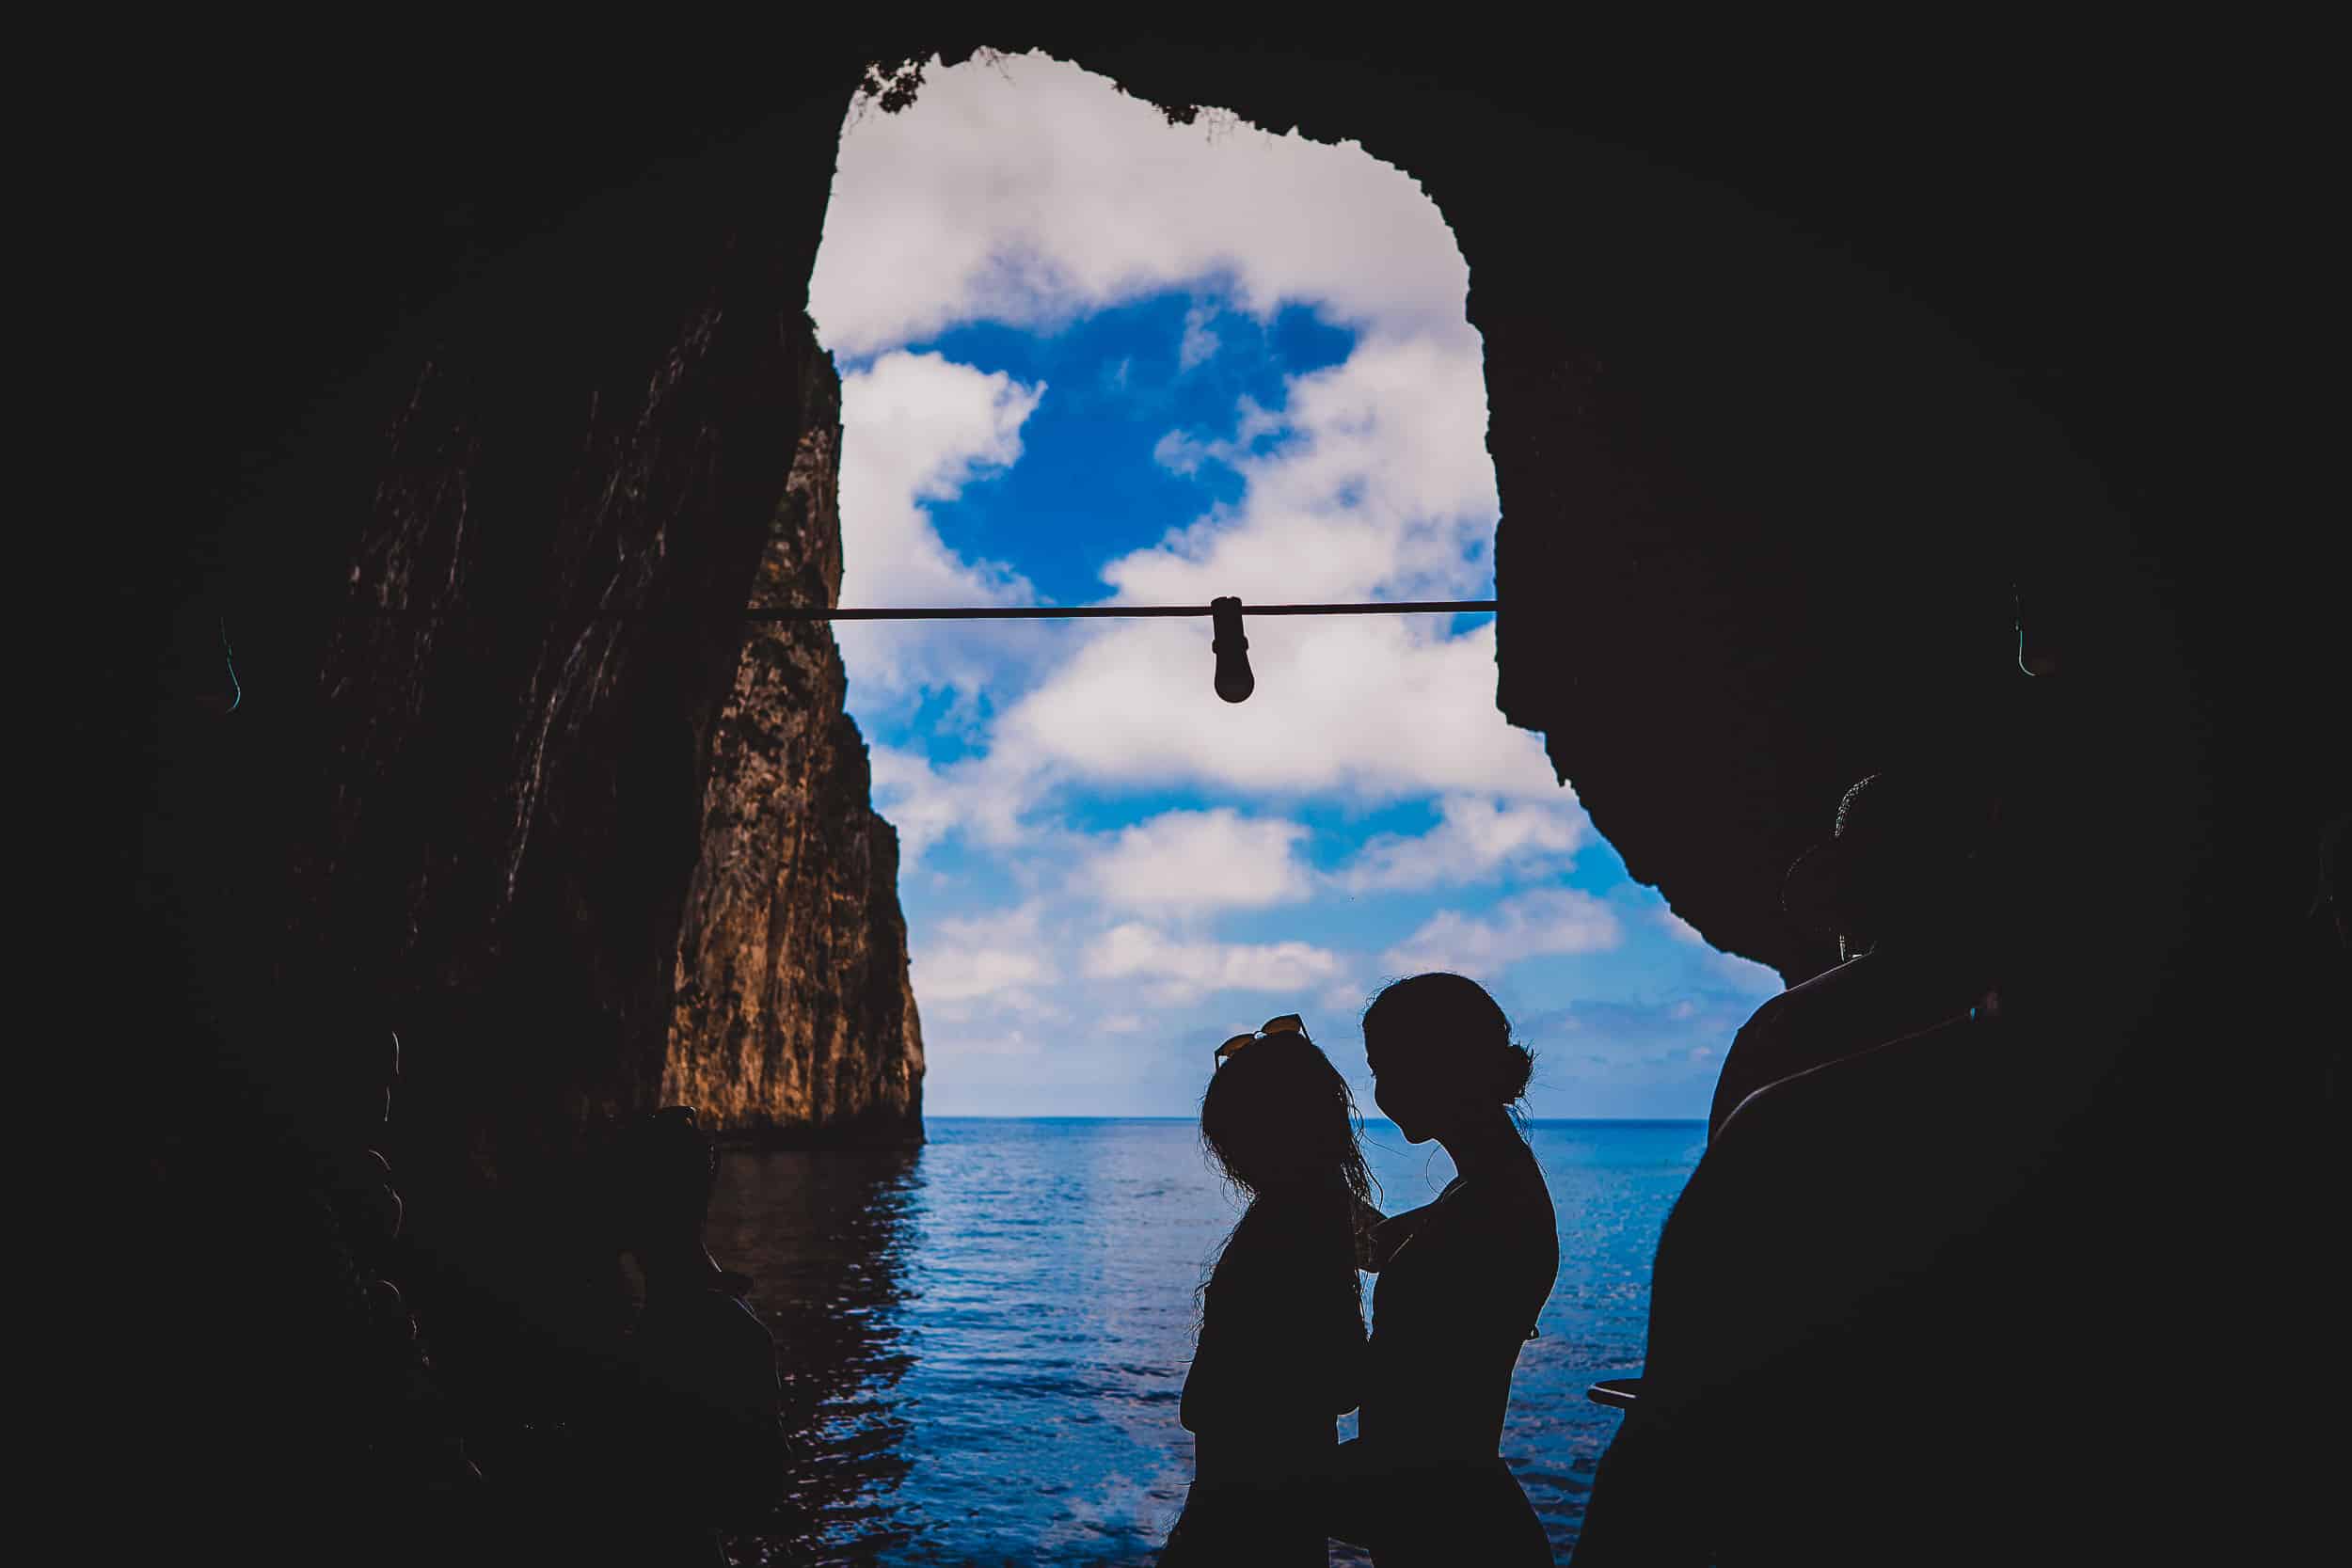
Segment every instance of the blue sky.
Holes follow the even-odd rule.
[[[1541,1117],[1702,1116],[1729,1034],[1780,982],[1762,967],[1712,951],[1626,871],[1527,734],[1496,712],[1491,616],[1260,620],[1248,626],[1258,692],[1238,707],[1215,698],[1206,621],[843,624],[850,706],[871,746],[878,806],[902,832],[901,880],[935,1114],[1184,1115],[1194,1107],[1217,1040],[1293,1010],[1363,1089],[1359,1013],[1384,978],[1453,967],[1487,984],[1539,1057],[1532,1107]],[[1463,317],[1468,272],[1442,218],[1410,177],[1359,150],[1271,135],[1214,113],[1184,128],[1069,65],[1027,55],[933,71],[914,107],[897,117],[860,107],[847,125],[810,310],[844,377],[844,605],[1169,603],[1490,597],[1495,502],[1479,341]]]

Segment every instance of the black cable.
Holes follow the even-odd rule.
[[[896,620],[1205,617],[1214,614],[1213,606],[1177,606],[831,608],[749,609],[744,618],[756,622]],[[1498,600],[1471,601],[1405,601],[1360,603],[1242,605],[1245,616],[1492,611],[1498,608]]]

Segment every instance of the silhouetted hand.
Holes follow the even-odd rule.
[[[1357,1237],[1359,1266],[1366,1272],[1378,1272],[1413,1235],[1426,1216],[1431,1206],[1426,1205],[1378,1221],[1366,1227],[1359,1227]]]
[[[1354,1204],[1354,1238],[1357,1266],[1367,1273],[1376,1270],[1371,1238],[1377,1227],[1387,1219],[1378,1209],[1359,1198]]]

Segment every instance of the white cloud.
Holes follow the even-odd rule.
[[[1041,1055],[1041,1045],[1019,1028],[997,1034],[972,1034],[959,1036],[949,1053],[951,1058],[969,1056],[1006,1056],[1025,1057]],[[931,1059],[935,1069],[938,1064],[938,1053],[934,1050]]]
[[[988,373],[933,354],[893,353],[842,377],[844,440],[840,479],[841,506],[854,526],[845,531],[862,547],[845,552],[843,596],[858,602],[963,602],[965,597],[1025,590],[1025,584],[999,564],[966,562],[944,547],[919,503],[955,499],[977,477],[1010,467],[1022,453],[1021,428],[1045,393],[1043,383],[1026,387],[1000,372]]]
[[[1697,928],[1667,908],[1661,908],[1656,912],[1659,925],[1677,940],[1689,944],[1706,946],[1705,940]]]
[[[1154,444],[1153,460],[1173,472],[1188,476],[1197,472],[1204,461],[1216,456],[1215,444],[1201,442],[1179,431],[1168,431]]]
[[[1589,837],[1589,823],[1571,794],[1562,790],[1555,800],[1515,801],[1470,795],[1449,795],[1440,801],[1440,825],[1419,837],[1385,834],[1366,842],[1335,880],[1349,893],[1423,888],[1482,880],[1505,870],[1562,865]]]
[[[1312,893],[1312,878],[1295,851],[1309,835],[1305,826],[1279,818],[1246,818],[1229,807],[1211,811],[1169,811],[1106,836],[1074,879],[1077,886],[1114,907],[1202,911],[1223,908],[1258,908],[1304,899]]]
[[[1025,818],[1038,806],[1043,786],[1036,771],[998,761],[993,754],[969,758],[940,768],[916,752],[877,743],[869,747],[873,805],[899,832],[902,866],[911,866],[934,845],[955,832],[980,843],[1001,847],[1018,844],[1029,833]]]
[[[865,113],[844,129],[823,242],[810,286],[810,309],[827,348],[855,357],[923,338],[953,322],[985,318],[1048,329],[1093,309],[1199,278],[1226,278],[1237,309],[1263,316],[1287,301],[1313,301],[1340,319],[1398,332],[1461,331],[1469,272],[1440,215],[1411,177],[1348,144],[1330,146],[1238,125],[1171,128],[1158,110],[1074,66],[1033,55],[930,72],[914,106],[898,115]]]
[[[919,991],[924,997],[952,1002],[996,994],[1053,978],[1052,973],[1036,953],[999,948],[939,948],[928,943],[917,969]]]
[[[921,1003],[951,1003],[1020,994],[1026,989],[1058,977],[1045,958],[1051,947],[1040,938],[1038,907],[1031,905],[1017,910],[993,911],[985,917],[940,920],[914,942],[910,973]]]
[[[1486,406],[1479,341],[1465,325],[1451,335],[1364,340],[1342,363],[1287,380],[1287,402],[1276,411],[1241,398],[1230,437],[1170,432],[1155,453],[1166,466],[1185,473],[1211,460],[1231,467],[1247,482],[1247,499],[1236,515],[1216,514],[1155,546],[1108,562],[1103,574],[1124,602],[1203,602],[1225,592],[1261,602],[1365,597],[1461,597],[1489,579],[1492,531],[1499,510],[1486,436]]]
[[[1708,967],[1721,979],[1730,982],[1740,995],[1756,997],[1770,996],[1787,989],[1787,983],[1778,972],[1769,966],[1733,954],[1710,951]]]
[[[1490,581],[1495,500],[1479,340],[1462,317],[1468,274],[1450,230],[1414,181],[1359,152],[1241,130],[1216,139],[1177,130],[1107,82],[1038,56],[933,73],[914,106],[900,116],[867,116],[846,135],[811,307],[834,349],[861,353],[959,319],[1045,324],[1130,294],[1219,277],[1236,309],[1263,311],[1282,301],[1320,302],[1363,334],[1343,363],[1291,379],[1279,409],[1239,399],[1230,431],[1168,431],[1156,455],[1177,473],[1221,463],[1245,480],[1243,499],[1102,568],[1115,603],[1200,603],[1231,593],[1249,601],[1477,596]],[[1508,727],[1495,711],[1491,628],[1450,639],[1437,618],[1249,621],[1257,694],[1237,708],[1214,698],[1206,626],[1190,622],[1089,623],[1026,637],[993,623],[946,655],[947,632],[844,626],[856,700],[916,681],[992,693],[998,717],[983,741],[1038,796],[1059,784],[1191,784],[1247,792],[1336,792],[1367,800],[1471,791],[1532,802],[1559,795],[1538,738]],[[1001,430],[965,414],[938,423],[995,460],[1009,449]],[[852,561],[896,549],[864,538],[865,514],[844,503]],[[1009,585],[954,562],[976,602]],[[1212,304],[1197,298],[1186,322],[1197,346]],[[1027,409],[998,386],[999,423]],[[864,404],[844,412],[854,433]]]
[[[1507,726],[1495,711],[1492,626],[1451,637],[1439,617],[1257,618],[1244,617],[1257,694],[1237,708],[1213,696],[1207,629],[1193,622],[1157,621],[1090,626],[1064,662],[1003,715],[995,737],[1047,767],[1090,782],[1176,781],[1251,791],[1332,791],[1376,800],[1436,793],[1489,793],[1525,800],[1558,799],[1557,782],[1537,737]],[[1243,499],[1104,567],[1116,602],[1197,604],[1232,593],[1249,602],[1474,596],[1489,582],[1494,480],[1484,444],[1486,404],[1476,340],[1465,332],[1456,340],[1364,341],[1343,364],[1291,381],[1288,406],[1275,413],[1243,399],[1230,436],[1168,432],[1155,455],[1180,473],[1221,462],[1246,480]]]
[[[1097,979],[1137,979],[1152,985],[1152,1000],[1164,1003],[1183,1002],[1212,990],[1298,991],[1332,979],[1341,968],[1337,954],[1300,941],[1256,944],[1180,940],[1141,923],[1125,923],[1109,929],[1089,945],[1085,958],[1086,974]]]
[[[969,485],[1015,464],[1023,451],[1021,429],[1046,391],[1043,385],[1025,386],[1002,372],[984,372],[936,355],[895,352],[842,377],[843,439],[839,486],[845,548],[841,602],[850,605],[980,605],[1033,601],[1035,590],[1019,573],[999,562],[967,561],[943,543],[926,504],[954,500]],[[837,623],[835,635],[854,681],[891,695],[922,686],[975,689],[989,680],[1009,653],[1039,642],[1034,635],[976,637],[958,625]]]
[[[1343,978],[1329,985],[1318,999],[1318,1005],[1329,1013],[1341,1015],[1345,1023],[1352,1025],[1372,998],[1373,989],[1354,980]],[[1324,1039],[1337,1038],[1338,1035],[1327,1024]]]
[[[1186,311],[1179,354],[1180,370],[1190,370],[1213,356],[1219,346],[1219,338],[1209,327],[1216,313],[1215,307],[1207,304],[1195,304]]]
[[[1697,928],[1661,904],[1655,912],[1657,923],[1678,942],[1700,949],[1705,954],[1707,969],[1719,980],[1731,982],[1739,995],[1769,995],[1785,989],[1785,983],[1776,970],[1744,958],[1713,949]]]
[[[1168,620],[1121,624],[1082,641],[1066,662],[1001,716],[992,743],[1060,778],[1124,785],[1192,785],[1283,796],[1325,793],[1380,802],[1430,794],[1480,793],[1521,800],[1555,800],[1560,790],[1539,737],[1504,724],[1495,708],[1492,626],[1449,639],[1413,616],[1246,619],[1257,692],[1237,707],[1215,696],[1209,629],[1203,622]]]
[[[1406,940],[1385,954],[1382,960],[1396,973],[1450,970],[1475,975],[1495,972],[1523,958],[1544,955],[1582,953],[1614,948],[1624,935],[1613,911],[1597,897],[1575,889],[1554,888],[1521,895],[1499,904],[1491,918],[1479,918],[1453,910],[1440,911]]]

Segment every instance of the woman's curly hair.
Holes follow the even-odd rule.
[[[1321,1050],[1301,1033],[1263,1037],[1234,1053],[1214,1074],[1201,1099],[1200,1135],[1206,1154],[1231,1185],[1253,1202],[1269,1190],[1335,1179],[1355,1206],[1376,1207],[1377,1189],[1362,1152],[1359,1117],[1347,1083]],[[1360,1314],[1361,1280],[1351,1266],[1344,1283]]]
[[[1319,1047],[1301,1034],[1267,1036],[1234,1053],[1213,1075],[1201,1100],[1200,1136],[1209,1156],[1234,1188],[1254,1198],[1269,1187],[1333,1171],[1355,1197],[1370,1204],[1375,1190],[1359,1143],[1359,1118],[1348,1085]]]

